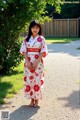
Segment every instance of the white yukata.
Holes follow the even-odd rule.
[[[44,82],[44,65],[43,60],[42,58],[38,65],[36,69],[37,70],[29,70],[27,66],[27,63],[24,62],[24,94],[26,98],[35,99],[35,100],[38,99],[42,99],[42,90]],[[24,40],[20,49],[20,51],[24,56],[24,52],[27,52],[28,56],[28,60],[32,65],[33,63],[36,59],[38,59],[40,53],[44,53],[43,56],[43,57],[47,57],[46,56],[48,52],[47,51],[47,46],[45,40],[45,38],[43,36],[39,35],[37,35],[34,39],[32,35],[27,43],[25,39]]]

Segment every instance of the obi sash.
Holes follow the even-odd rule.
[[[40,53],[41,49],[39,48],[27,48],[27,52],[30,53]]]

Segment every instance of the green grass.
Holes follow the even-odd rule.
[[[14,96],[14,94],[18,93],[19,90],[22,89],[24,84],[22,83],[24,83],[23,80],[23,62],[22,62],[19,67],[14,68],[14,71],[12,75],[0,76],[0,104],[2,104],[6,103],[8,98],[10,98]]]
[[[60,38],[62,37],[56,38],[50,37],[46,37],[46,43],[53,43],[51,44],[56,43],[68,43],[72,41],[79,40],[80,38],[76,37],[72,37],[68,38],[67,37],[63,38],[64,37]]]

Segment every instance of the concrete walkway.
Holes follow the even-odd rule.
[[[45,83],[43,93],[43,98],[44,99],[40,100],[40,107],[38,108],[31,108],[26,105],[28,105],[30,101],[25,98],[24,99],[23,90],[20,90],[18,95],[15,95],[15,97],[9,100],[9,101],[6,105],[2,105],[0,108],[2,110],[6,109],[9,110],[10,110],[10,120],[80,120],[80,84],[78,83],[80,80],[80,50],[75,49],[78,47],[80,47],[80,41],[75,41],[70,43],[64,44],[48,44],[48,49],[49,53],[47,57],[44,59],[45,63]]]

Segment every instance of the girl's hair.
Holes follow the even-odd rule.
[[[31,22],[29,27],[28,36],[26,39],[27,43],[28,42],[32,34],[31,28],[35,26],[36,24],[39,28],[39,33],[37,34],[42,35],[42,30],[41,26],[39,22],[34,20],[34,21]]]

